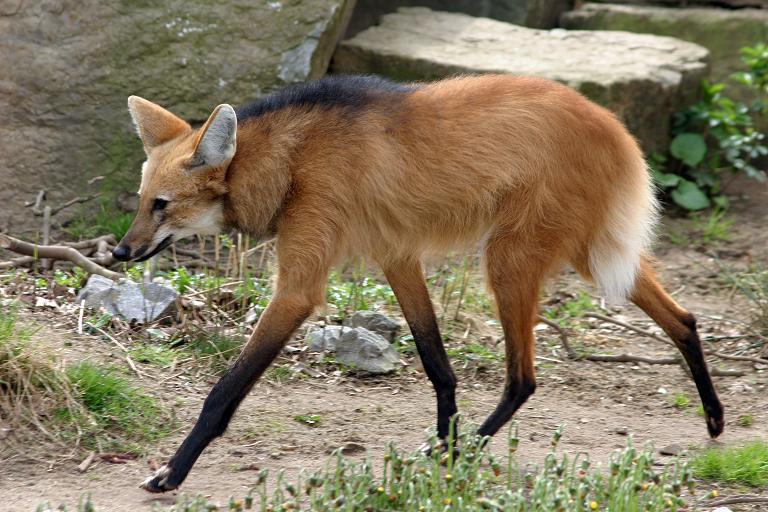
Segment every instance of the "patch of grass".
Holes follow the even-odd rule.
[[[65,375],[71,384],[74,396],[83,407],[83,412],[66,409],[59,409],[56,420],[84,432],[83,444],[90,448],[111,449],[142,453],[141,446],[159,439],[169,432],[168,419],[154,398],[144,393],[119,374],[116,369],[99,365],[86,361],[65,369]]]
[[[671,402],[674,407],[681,410],[688,408],[690,405],[690,399],[686,394],[682,393],[678,393],[672,398]]]
[[[720,208],[716,208],[707,214],[701,213],[695,213],[691,215],[692,220],[695,233],[700,237],[700,241],[707,246],[717,242],[729,241],[731,238],[731,229],[733,225],[733,221],[727,218],[725,210]]]
[[[586,313],[595,310],[595,306],[589,293],[582,291],[575,297],[569,298],[546,309],[542,312],[546,318],[553,320],[566,327],[574,327],[580,318]]]
[[[134,218],[134,214],[120,211],[106,203],[100,203],[97,207],[89,206],[84,206],[76,217],[63,228],[65,232],[78,239],[92,238],[101,235],[112,233],[119,240],[123,237],[128,230]]]
[[[208,356],[221,363],[228,363],[230,359],[238,354],[243,344],[243,339],[240,337],[236,337],[216,331],[210,332],[200,331],[190,338],[185,346],[197,354],[204,356]]]
[[[365,275],[365,269],[360,266],[355,269],[351,280],[345,279],[342,275],[335,271],[330,274],[326,294],[327,303],[332,304],[342,317],[350,315],[353,311],[372,310],[374,305],[394,305],[396,301],[395,295],[390,286]]]
[[[78,445],[101,450],[105,449],[141,453],[147,443],[158,439],[167,433],[172,422],[152,397],[143,393],[132,385],[114,369],[86,362],[65,368],[60,360],[42,344],[33,339],[34,328],[19,326],[17,307],[0,308],[0,416],[14,427],[12,442],[24,444],[31,439],[42,449],[45,443]]]
[[[743,484],[754,487],[762,487],[768,484],[768,443],[758,440],[740,447],[735,447],[708,449],[695,456],[692,462],[692,466],[695,476],[704,479],[736,484]]]
[[[302,415],[296,415],[293,419],[297,422],[311,427],[315,427],[319,426],[322,420],[321,416],[316,414],[306,414]]]
[[[285,382],[289,380],[293,377],[293,372],[287,366],[283,365],[275,364],[267,371],[265,378],[270,381]]]
[[[738,416],[737,420],[737,424],[742,427],[751,427],[754,423],[754,416],[751,414],[743,414]]]
[[[131,347],[129,353],[133,360],[138,362],[152,364],[164,368],[170,367],[178,356],[179,352],[177,349],[170,348],[163,345],[151,344],[138,344]]]
[[[751,302],[753,306],[752,317],[752,324],[761,334],[768,335],[768,266],[762,265],[755,265],[744,271],[740,272],[735,272],[721,265],[721,269],[725,271],[726,281],[729,284]]]
[[[440,317],[441,324],[452,321],[459,320],[462,310],[475,313],[492,314],[493,310],[489,295],[486,291],[479,266],[479,258],[472,256],[465,256],[460,259],[452,258],[439,267],[435,271],[427,280],[428,284],[439,296],[439,302],[442,307],[442,313]],[[445,325],[440,326],[445,329]]]
[[[455,358],[460,361],[469,362],[475,361],[484,362],[494,362],[503,360],[504,356],[496,350],[479,343],[470,343],[448,348],[446,350],[449,357]]]

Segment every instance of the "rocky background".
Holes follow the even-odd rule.
[[[666,148],[670,116],[696,100],[698,81],[707,76],[720,80],[732,72],[740,46],[768,40],[768,0],[695,1],[695,8],[680,8],[678,2],[663,1],[654,6],[638,0],[628,0],[620,4],[588,3],[575,6],[572,0],[379,0],[300,0],[144,1],[0,0],[0,150],[0,230],[33,236],[40,223],[23,204],[44,188],[55,204],[82,194],[93,176],[105,176],[97,186],[107,207],[118,207],[119,196],[135,191],[143,152],[132,130],[124,101],[133,93],[157,102],[193,122],[201,122],[218,102],[245,103],[287,84],[319,77],[328,71],[339,72],[377,73],[404,80],[432,79],[460,72],[504,72],[541,75],[568,83],[620,114],[648,151]],[[59,222],[83,212],[73,207],[60,215]]]

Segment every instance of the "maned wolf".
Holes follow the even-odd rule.
[[[127,103],[148,157],[142,169],[139,209],[131,228],[113,253],[118,260],[145,260],[182,237],[236,229],[256,237],[276,237],[279,268],[274,296],[238,359],[210,392],[197,422],[170,462],[142,484],[147,491],[160,492],[178,488],[205,447],[224,432],[236,408],[301,323],[322,303],[329,269],[341,259],[361,255],[380,264],[400,304],[437,397],[437,434],[445,439],[454,413],[456,380],[446,355],[426,286],[421,257],[479,243],[484,253],[488,285],[494,296],[505,337],[507,378],[498,406],[478,430],[481,435],[494,435],[535,390],[533,330],[542,280],[566,263],[597,284],[608,297],[631,299],[670,335],[688,363],[702,401],[711,437],[723,432],[723,409],[709,375],[696,330],[696,318],[676,304],[658,282],[647,251],[657,213],[653,186],[638,144],[614,115],[564,85],[537,78],[488,75],[459,77],[434,83],[401,85],[373,77],[329,77],[285,90],[238,110],[220,104],[200,130],[147,100],[132,95]]]

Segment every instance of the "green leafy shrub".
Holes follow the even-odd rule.
[[[728,183],[727,179],[741,173],[760,181],[765,181],[766,173],[755,166],[756,160],[768,154],[764,134],[756,129],[756,119],[768,113],[768,47],[761,43],[753,47],[742,48],[742,60],[747,67],[746,71],[733,75],[732,79],[749,87],[754,91],[756,99],[749,105],[726,96],[726,83],[702,83],[703,99],[688,110],[677,115],[673,127],[673,137],[670,147],[671,161],[656,154],[653,164],[655,178],[658,184],[669,193],[673,201],[682,208],[693,211],[711,207],[713,203],[720,208],[728,207],[724,191]]]

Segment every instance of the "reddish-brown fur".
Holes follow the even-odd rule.
[[[438,432],[445,436],[448,417],[455,413],[455,380],[447,362],[423,278],[421,259],[427,255],[480,244],[484,252],[489,288],[493,292],[505,334],[508,377],[501,403],[479,432],[493,435],[535,389],[533,333],[541,281],[567,263],[589,279],[617,252],[626,283],[636,282],[631,297],[676,341],[693,368],[714,436],[722,429],[722,412],[701,356],[693,318],[662,291],[642,251],[655,213],[650,181],[639,146],[614,115],[563,85],[540,79],[497,75],[458,78],[423,86],[405,94],[385,94],[360,109],[290,107],[245,120],[237,127],[237,151],[228,165],[195,171],[186,168],[207,128],[197,132],[168,112],[158,115],[154,105],[139,104],[134,114],[149,154],[137,219],[124,241],[127,247],[151,244],[162,222],[182,232],[205,212],[221,208],[222,228],[233,227],[258,237],[276,235],[279,269],[275,296],[233,369],[211,393],[196,428],[165,470],[146,483],[148,490],[166,490],[179,484],[209,440],[222,432],[234,409],[225,393],[243,396],[294,331],[323,299],[329,268],[347,256],[364,256],[380,264],[398,297],[438,396]],[[158,195],[172,199],[161,220],[152,210],[152,202]],[[146,107],[151,138],[145,138],[141,120]]]

